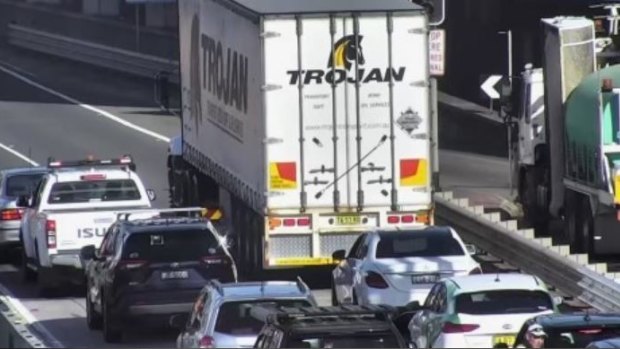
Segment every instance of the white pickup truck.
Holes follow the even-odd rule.
[[[37,281],[39,291],[43,297],[57,287],[63,281],[84,281],[83,266],[79,254],[81,247],[88,245],[99,246],[106,231],[116,219],[116,212],[137,209],[148,209],[155,198],[154,191],[146,189],[136,172],[134,163],[129,155],[118,159],[100,160],[91,159],[65,162],[50,160],[47,166],[53,170],[43,177],[31,198],[21,197],[19,205],[26,207],[21,223],[20,238],[23,244],[22,277],[25,282]]]

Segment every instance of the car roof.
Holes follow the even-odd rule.
[[[389,331],[393,330],[389,322],[375,319],[367,319],[361,318],[349,319],[343,316],[338,317],[328,318],[319,318],[301,319],[290,323],[290,325],[284,325],[290,330],[300,333],[326,333],[343,331],[344,332],[348,332],[353,329],[357,332],[368,332]]]
[[[481,291],[506,290],[539,290],[546,291],[546,285],[539,279],[529,274],[513,273],[494,273],[492,274],[482,274],[462,276],[452,277],[447,279],[456,289],[457,294]]]
[[[373,231],[372,234],[378,235],[380,237],[391,237],[409,233],[412,234],[419,234],[422,236],[433,235],[445,237],[453,235],[454,231],[450,227],[444,226],[428,226],[423,228],[401,229],[381,229]]]
[[[69,167],[57,169],[50,171],[52,178],[56,178],[56,182],[81,181],[80,176],[91,174],[102,174],[106,176],[106,180],[113,179],[136,179],[137,175],[136,173],[130,170],[111,166],[109,167],[99,167],[95,168],[79,167]]]
[[[145,219],[123,220],[119,221],[127,230],[133,233],[148,232],[172,230],[176,230],[180,228],[184,230],[203,230],[209,228],[208,223],[209,222],[208,218],[200,217],[172,217],[168,218],[153,218]]]
[[[269,281],[255,282],[247,281],[249,282],[226,283],[222,283],[218,285],[211,284],[210,286],[216,288],[221,297],[234,299],[261,298],[273,298],[296,297],[305,297],[310,293],[305,291],[298,282],[290,281]]]
[[[31,167],[9,168],[0,170],[0,175],[4,176],[5,175],[12,176],[10,175],[24,174],[37,173],[35,174],[50,172],[50,171],[47,167],[43,167],[37,166],[39,167]]]
[[[589,325],[620,325],[620,313],[595,313],[591,314],[585,313],[563,313],[565,314],[556,313],[554,314],[549,314],[537,316],[535,319],[536,322],[547,328],[554,328],[581,327]]]

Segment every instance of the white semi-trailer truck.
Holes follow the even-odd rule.
[[[182,96],[182,136],[171,141],[169,162],[173,206],[219,205],[226,220],[231,223],[231,239],[240,271],[248,275],[265,269],[306,267],[333,264],[332,253],[339,249],[350,249],[360,232],[378,228],[416,228],[432,223],[433,209],[431,178],[432,97],[429,83],[428,20],[423,8],[407,0],[361,1],[306,0],[268,1],[231,0],[179,0],[180,67]]]

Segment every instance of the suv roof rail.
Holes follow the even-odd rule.
[[[220,281],[216,279],[211,279],[209,282],[217,291],[222,297],[224,295],[223,288],[223,287]]]
[[[275,322],[282,323],[298,319],[324,317],[332,317],[371,316],[376,319],[385,320],[392,317],[398,313],[398,308],[385,305],[339,305],[341,306],[313,307],[269,307],[262,310],[257,310],[257,312],[270,312],[267,314],[256,314],[261,316],[268,322]]]
[[[122,166],[126,166],[134,172],[136,168],[135,162],[130,154],[125,154],[119,158],[105,159],[96,159],[90,155],[87,159],[62,161],[61,160],[57,160],[50,156],[47,160],[47,167],[51,169],[55,169],[73,167],[99,167]]]
[[[179,213],[184,212],[189,213],[193,213],[198,212],[197,216],[203,217],[205,213],[205,209],[200,207],[190,207],[186,208],[181,208],[159,209],[154,208],[152,209],[137,210],[121,211],[116,211],[117,220],[123,220],[127,221],[132,214],[149,213],[157,214],[166,213]]]

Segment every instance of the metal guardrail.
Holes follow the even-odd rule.
[[[162,58],[89,42],[37,30],[14,24],[8,24],[8,41],[12,45],[93,65],[144,77],[151,78],[161,71],[170,72],[170,82],[178,84],[178,61],[168,60]]]
[[[7,302],[5,296],[0,296],[0,348],[49,348],[29,330],[29,326],[17,311],[10,306],[10,302]]]
[[[500,213],[484,213],[482,206],[469,206],[468,199],[454,199],[452,193],[435,193],[436,211],[436,222],[443,224],[448,224],[454,227],[464,239],[493,255],[500,258],[527,273],[536,275],[544,281],[565,293],[603,312],[620,312],[620,284],[615,281],[619,276],[615,273],[607,273],[607,264],[589,264],[587,255],[571,255],[569,245],[552,246],[551,238],[535,238],[532,229],[518,230],[516,221],[500,221]]]

